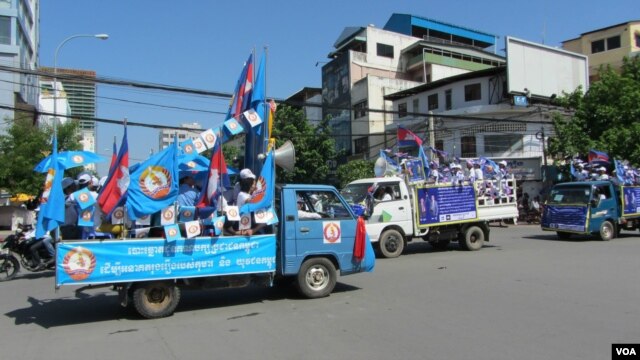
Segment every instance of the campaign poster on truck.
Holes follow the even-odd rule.
[[[640,186],[623,186],[622,189],[622,198],[623,212],[623,216],[636,216],[640,215]]]
[[[418,213],[418,226],[423,227],[472,221],[478,218],[476,199],[474,187],[471,185],[454,186],[450,185],[421,187],[416,188],[416,197]]]
[[[588,207],[579,205],[552,205],[548,204],[545,209],[545,213],[542,220],[542,228],[546,230],[575,232],[584,233],[588,227],[587,225],[588,217]]]
[[[181,238],[174,240],[167,240],[160,238],[115,240],[111,241],[72,241],[59,243],[57,248],[56,269],[56,285],[77,284],[111,283],[222,275],[272,272],[276,270],[276,242],[274,233],[269,235],[214,237],[198,237],[190,239]]]

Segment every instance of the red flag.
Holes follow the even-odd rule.
[[[208,175],[203,184],[201,196],[196,206],[197,208],[210,207],[216,207],[218,198],[226,188],[230,188],[230,184],[227,167],[223,155],[221,146],[219,141],[217,141],[213,148]]]
[[[366,229],[364,220],[362,216],[358,217],[355,238],[354,248],[353,252],[353,256],[355,260],[359,262],[363,260],[365,255],[366,235]]]
[[[129,162],[127,134],[126,125],[120,150],[115,162],[111,167],[110,172],[106,181],[98,196],[97,201],[101,209],[104,214],[110,214],[122,201],[127,191],[129,184]]]
[[[399,125],[397,132],[398,146],[402,147],[407,146],[415,146],[422,147],[422,140],[415,134],[409,130]]]

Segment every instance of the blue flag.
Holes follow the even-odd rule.
[[[64,223],[65,207],[64,193],[62,188],[63,168],[58,160],[57,143],[57,137],[54,136],[52,143],[52,151],[51,160],[45,181],[43,193],[40,200],[40,212],[39,210],[36,226],[36,238],[43,237],[46,233],[58,227]]]
[[[178,177],[177,146],[175,142],[173,144],[153,156],[144,162],[134,171],[130,174],[130,183],[128,189],[128,196],[126,202],[130,219],[135,220],[145,215],[152,214],[159,211],[172,204],[177,199],[178,193]]]
[[[240,213],[243,214],[261,209],[267,208],[272,205],[274,189],[275,185],[274,180],[274,164],[273,159],[274,153],[272,150],[267,156],[263,165],[261,173],[256,182],[257,189],[251,196],[251,197],[240,209]]]

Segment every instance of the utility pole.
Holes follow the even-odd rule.
[[[428,120],[429,140],[429,145],[433,148],[435,148],[435,133],[433,112],[428,110]]]

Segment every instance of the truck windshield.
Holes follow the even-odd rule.
[[[369,183],[359,183],[357,184],[348,184],[345,188],[341,190],[341,194],[344,198],[350,204],[356,204],[363,203],[373,184]]]
[[[556,187],[552,189],[549,197],[548,204],[586,204],[589,202],[591,194],[591,186],[563,186],[561,187]]]

